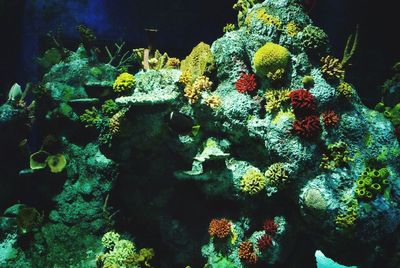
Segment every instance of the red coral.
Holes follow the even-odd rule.
[[[336,126],[340,119],[340,116],[332,110],[327,111],[322,113],[322,118],[325,126],[328,127],[332,127]]]
[[[240,244],[238,251],[238,255],[240,259],[241,260],[249,264],[254,264],[257,262],[258,258],[254,251],[253,245],[252,242],[248,241],[245,241]]]
[[[256,79],[254,74],[250,74],[242,73],[239,79],[236,81],[235,86],[238,92],[243,93],[254,91],[257,87]]]
[[[294,112],[297,118],[298,117],[302,117],[306,115],[313,114],[316,110],[316,105],[314,96],[308,91],[304,89],[299,89],[290,92],[289,95]]]
[[[277,228],[278,228],[277,224],[272,219],[268,219],[264,221],[262,229],[268,234],[273,235],[277,232]]]
[[[300,119],[296,120],[293,124],[293,129],[295,133],[304,138],[310,139],[315,137],[319,135],[321,131],[321,126],[319,116],[314,115],[310,115]]]
[[[266,234],[265,234],[259,238],[258,239],[257,241],[258,247],[260,250],[264,250],[271,246],[272,244],[272,237],[270,235]]]
[[[224,218],[221,219],[214,219],[210,222],[208,231],[210,235],[211,236],[215,236],[221,239],[224,238],[225,238],[230,234],[231,228],[231,222]]]

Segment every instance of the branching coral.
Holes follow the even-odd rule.
[[[284,47],[274,43],[268,41],[264,46],[257,50],[253,58],[254,66],[258,75],[262,77],[267,77],[273,80],[281,79],[287,68],[290,59],[290,55],[288,50]]]
[[[337,92],[342,96],[349,99],[353,96],[354,92],[354,90],[350,84],[346,82],[342,81],[339,85],[337,89]]]
[[[180,64],[180,60],[177,58],[171,57],[170,59],[169,57],[166,63],[166,67],[173,68],[178,68]]]
[[[206,105],[213,109],[219,108],[222,104],[221,98],[220,97],[216,95],[212,95],[205,98],[204,101]]]
[[[266,180],[268,185],[272,187],[275,187],[279,189],[284,187],[285,186],[289,183],[289,177],[287,172],[284,166],[284,163],[274,163],[269,167],[265,173]]]
[[[249,169],[244,175],[241,180],[240,185],[240,189],[244,192],[251,195],[254,195],[258,193],[263,190],[266,185],[266,179],[264,175],[259,171],[255,169]]]
[[[91,108],[93,109],[86,109],[84,113],[80,117],[80,121],[85,124],[85,127],[96,127],[102,120],[99,111],[94,107]]]
[[[340,229],[338,230],[344,230],[342,231],[348,230],[354,227],[357,219],[358,213],[358,203],[356,199],[352,198],[348,197],[350,198],[342,198],[342,202],[343,201],[346,203],[347,207],[345,212],[337,215],[335,219],[336,226]]]
[[[289,96],[290,90],[286,89],[282,89],[280,90],[270,90],[266,91],[265,95],[266,103],[265,108],[267,112],[273,112],[278,110],[281,109],[284,104],[290,100]]]
[[[293,131],[299,136],[307,139],[311,139],[316,137],[320,134],[321,130],[321,126],[319,118],[319,116],[313,115],[309,115],[301,119],[297,119],[293,124]]]
[[[258,259],[258,258],[254,250],[253,243],[249,241],[245,241],[241,243],[238,250],[238,255],[241,261],[242,261],[248,264],[253,264],[257,263]]]
[[[234,24],[230,23],[229,23],[224,26],[223,31],[225,33],[230,32],[234,30],[235,30],[236,26]]]
[[[289,36],[294,37],[299,33],[300,29],[300,28],[292,21],[290,22],[286,25],[286,29],[287,33]]]
[[[192,104],[196,103],[200,98],[201,97],[201,93],[204,91],[210,90],[213,84],[208,77],[204,76],[200,76],[194,81],[193,85],[187,85],[184,90],[184,96],[188,98],[189,102]]]
[[[236,81],[235,86],[238,92],[243,93],[254,91],[257,87],[256,79],[254,74],[250,74],[242,73],[238,80]]]
[[[111,100],[106,100],[102,106],[101,105],[101,109],[102,113],[103,113],[108,116],[112,116],[116,113],[118,112],[118,105],[114,102],[116,101],[109,99]]]
[[[365,170],[357,180],[356,183],[357,187],[355,190],[356,197],[361,200],[367,201],[372,200],[379,194],[383,194],[388,187],[390,183],[389,178],[388,178],[390,174],[387,168],[379,168],[381,169],[371,168],[367,167]]]
[[[185,71],[187,72],[182,72],[182,73],[179,79],[179,83],[183,84],[185,86],[191,85],[193,78],[191,74],[192,73]]]
[[[123,73],[118,76],[113,85],[113,88],[116,93],[126,93],[128,92],[134,87],[135,83],[135,77],[131,74],[127,73]]]
[[[228,237],[231,232],[231,226],[232,226],[231,222],[224,218],[220,219],[212,219],[210,223],[208,231],[210,235],[210,236],[220,238],[218,239],[222,239]]]
[[[321,114],[325,127],[332,128],[330,127],[335,127],[338,123],[340,121],[340,117],[336,112],[332,110],[327,110],[329,111],[326,111]]]
[[[149,261],[154,257],[154,253],[153,249],[141,249],[138,254],[135,250],[135,245],[130,240],[120,239],[120,235],[114,232],[108,232],[103,236],[102,241],[103,247],[105,248],[105,252],[97,256],[96,261],[99,266],[104,268],[115,267],[151,267]]]
[[[328,55],[328,56],[321,58],[321,63],[322,65],[321,70],[324,75],[329,79],[343,79],[345,71],[343,66],[339,59],[335,58],[332,56]]]
[[[258,9],[256,12],[256,18],[261,21],[265,24],[267,25],[271,25],[278,28],[281,26],[281,22],[278,18],[271,15],[266,12],[266,10],[262,9]]]
[[[322,158],[320,166],[323,169],[328,170],[332,170],[339,167],[343,166],[347,164],[352,160],[349,155],[348,146],[345,142],[341,141],[331,144],[328,145],[327,152],[322,155]]]
[[[292,107],[296,117],[301,117],[305,115],[312,114],[316,111],[316,104],[314,96],[308,91],[304,89],[299,89],[290,92],[289,97],[291,100]]]

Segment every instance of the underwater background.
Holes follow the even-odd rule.
[[[0,68],[0,236],[0,267],[219,267],[400,267],[399,238],[400,202],[400,62],[396,1],[329,0],[135,1],[81,0],[70,1],[42,0],[0,0],[0,24],[3,52]]]

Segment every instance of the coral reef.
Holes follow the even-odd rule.
[[[289,56],[289,51],[284,47],[274,43],[270,42],[265,44],[265,45],[258,49],[254,56],[253,60],[255,69],[258,75],[262,77],[267,77],[273,80],[281,79],[287,68],[290,57]]]

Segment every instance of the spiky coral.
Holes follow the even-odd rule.
[[[337,93],[338,93],[342,96],[349,99],[353,96],[354,92],[354,90],[350,84],[344,81],[340,83],[337,89]]]
[[[278,226],[273,219],[268,219],[264,221],[262,228],[266,233],[272,235],[276,234],[277,230],[278,230]]]
[[[254,64],[257,74],[263,77],[267,77],[273,80],[276,80],[282,78],[288,66],[289,61],[290,57],[289,51],[284,47],[274,43],[268,42],[255,53],[253,60]]]
[[[300,89],[289,92],[289,97],[291,100],[292,107],[296,117],[302,117],[302,116],[311,114],[315,113],[316,109],[316,104],[314,96],[308,91],[304,89]]]
[[[269,167],[265,173],[266,180],[268,185],[272,187],[275,187],[279,189],[284,187],[288,182],[289,184],[289,177],[287,172],[284,166],[284,163],[274,163]]]
[[[251,195],[254,195],[258,193],[262,190],[263,190],[266,185],[266,179],[264,175],[259,171],[255,169],[249,169],[244,175],[241,180],[240,185],[240,189],[244,192]]]
[[[135,83],[135,77],[131,74],[127,73],[123,73],[118,76],[113,85],[113,88],[116,93],[124,93],[128,92],[134,87]]]
[[[343,66],[339,59],[335,58],[332,56],[328,55],[328,56],[321,58],[321,63],[322,65],[321,70],[324,75],[329,79],[343,79],[345,71]]]
[[[210,236],[220,238],[218,239],[222,239],[228,237],[231,232],[231,227],[232,225],[230,221],[224,218],[220,219],[212,219],[209,225],[209,227],[208,231],[210,235]]]
[[[349,155],[348,146],[345,142],[341,141],[331,144],[328,145],[327,152],[322,155],[322,158],[320,166],[323,169],[327,170],[331,170],[345,165],[351,161],[352,160]]]
[[[289,96],[290,90],[286,89],[282,89],[280,90],[270,90],[266,91],[265,95],[266,103],[265,108],[267,112],[272,112],[281,109],[284,103],[288,101],[290,99]]]
[[[250,74],[242,73],[238,80],[236,81],[235,86],[238,92],[243,93],[254,91],[257,87],[256,79],[254,74]]]
[[[253,243],[249,241],[245,241],[241,243],[238,250],[238,255],[241,261],[242,261],[248,264],[253,264],[257,263],[258,259],[258,258],[254,250]]]
[[[327,110],[329,111],[326,111],[321,114],[322,116],[323,121],[325,126],[329,128],[331,127],[335,127],[338,123],[340,121],[340,117],[336,112],[332,110]]]
[[[257,239],[257,243],[259,250],[265,250],[271,246],[273,241],[271,236],[267,234],[265,234],[263,235]]]
[[[301,119],[297,119],[293,124],[293,131],[299,136],[307,139],[311,139],[317,137],[321,132],[321,126],[319,118],[319,116],[313,115],[309,115]]]

